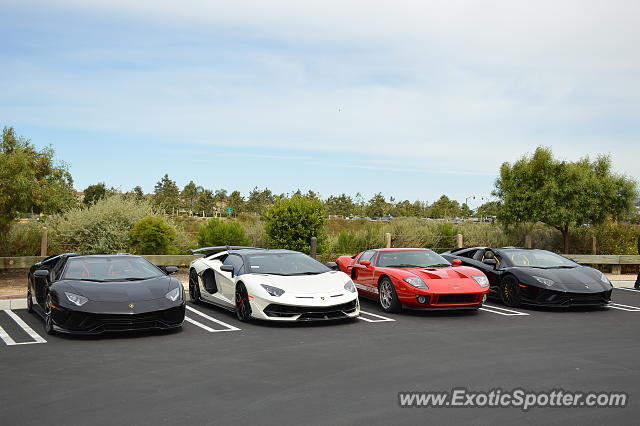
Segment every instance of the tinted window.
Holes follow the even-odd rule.
[[[459,256],[473,259],[478,250],[476,249],[472,249],[474,250],[470,250],[462,252],[461,252],[458,254]]]
[[[532,250],[510,249],[501,250],[513,266],[527,266],[541,268],[573,268],[579,266],[578,264],[568,259],[551,252],[544,250]]]
[[[62,279],[77,280],[104,281],[141,280],[165,275],[158,268],[143,258],[131,256],[102,256],[100,257],[75,257],[69,258],[63,272]]]
[[[360,263],[365,260],[367,260],[373,263],[373,259],[375,255],[375,251],[373,250],[368,250],[370,251],[365,251],[361,256],[358,261],[358,263]]]
[[[254,254],[246,256],[248,266],[247,269],[252,273],[279,275],[310,275],[319,274],[331,271],[328,267],[314,259],[302,253],[290,252],[292,253],[266,253]]]
[[[228,255],[222,264],[226,265],[230,265],[234,267],[234,275],[240,275],[244,273],[243,265],[244,265],[242,258],[238,255]]]

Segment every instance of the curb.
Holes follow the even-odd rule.
[[[25,296],[24,298],[4,299],[0,300],[0,310],[27,309],[27,301]]]

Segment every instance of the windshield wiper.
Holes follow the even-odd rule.
[[[307,272],[303,272],[288,274],[283,274],[286,275],[290,276],[303,275],[316,275],[324,273],[325,272],[313,272],[309,271]],[[329,271],[324,271],[327,272]]]
[[[105,280],[92,279],[88,278],[64,278],[64,280],[79,281],[99,282],[104,282]]]
[[[446,263],[438,263],[440,264],[435,264],[427,266],[428,267],[447,267],[452,265],[448,263],[444,264]]]
[[[118,278],[103,280],[108,282],[127,281],[138,281],[145,280],[153,278],[154,277],[129,277],[125,278]]]

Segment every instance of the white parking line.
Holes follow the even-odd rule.
[[[486,312],[497,314],[505,316],[527,316],[531,314],[523,312],[508,309],[496,306],[490,305],[485,304],[479,309]]]
[[[371,319],[360,316],[358,318],[367,322],[374,322],[372,323],[381,322],[391,322],[395,321],[394,319],[375,314],[367,312],[361,310],[360,312],[361,316],[363,314],[376,318],[380,318],[378,319]]]
[[[227,327],[227,330],[213,330],[216,331],[240,331],[241,329],[231,325],[212,317],[201,312],[189,306],[185,307],[190,311],[207,319],[211,321]],[[193,319],[192,321],[189,322],[193,322]]]
[[[25,342],[28,343],[46,343],[47,341],[38,334],[25,322],[20,317],[10,310],[5,310],[6,313],[23,329],[34,339],[34,342]]]
[[[618,287],[614,287],[614,289],[629,291],[636,292],[640,292],[640,290],[634,288]]]
[[[0,326],[0,337],[8,346],[21,345],[42,343],[46,343],[46,340],[39,335],[27,324],[18,316],[10,310],[2,310],[12,319],[30,336],[34,339],[34,341],[22,342],[18,343],[7,333],[5,329]]]
[[[626,305],[614,303],[612,303],[608,305],[608,307],[620,310],[631,312],[640,312],[640,307]]]

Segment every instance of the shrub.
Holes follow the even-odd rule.
[[[43,223],[41,222],[29,222],[27,223],[15,223],[9,227],[9,231],[5,234],[0,236],[0,256],[38,256],[40,253]]]
[[[240,223],[236,221],[226,221],[219,219],[210,219],[205,225],[200,228],[199,233],[198,244],[202,247],[209,246],[232,245],[249,245],[251,242],[247,236],[244,229]]]
[[[52,216],[47,223],[50,229],[50,253],[72,251],[88,254],[122,252],[128,250],[129,232],[138,221],[154,213],[148,201],[140,201],[119,195],[115,195],[99,201],[87,208],[75,208],[63,214]]]
[[[311,236],[318,238],[318,251],[322,251],[325,240],[324,226],[325,222],[325,212],[323,203],[319,199],[295,195],[288,199],[281,199],[270,207],[266,215],[266,230],[269,240],[269,244],[274,247],[301,251],[309,253]]]
[[[177,235],[175,228],[166,222],[163,217],[153,216],[149,216],[142,219],[136,223],[129,233],[129,245],[132,251],[137,254],[170,254],[171,244],[175,239]]]

